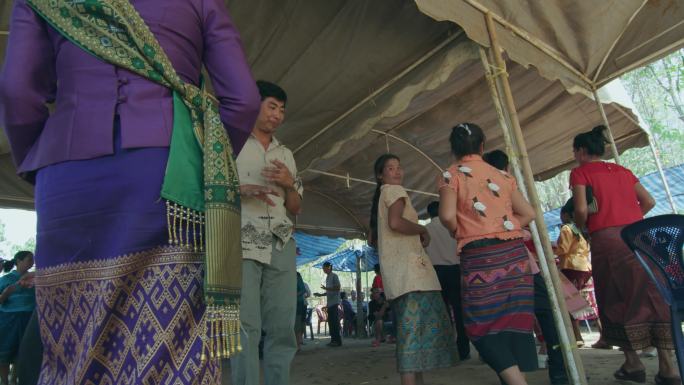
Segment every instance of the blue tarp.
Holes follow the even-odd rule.
[[[322,267],[323,263],[328,262],[332,263],[334,271],[347,272],[356,272],[356,260],[359,255],[361,258],[361,272],[372,271],[375,264],[379,264],[379,258],[375,249],[364,244],[361,248],[348,248],[340,251],[318,262],[314,267]]]
[[[649,217],[666,214],[670,214],[672,212],[662,181],[658,172],[654,172],[641,177],[640,182],[653,197],[656,202],[656,206],[645,216]],[[678,165],[664,170],[675,204],[680,212],[684,209],[684,165]],[[560,208],[544,212],[544,219],[552,241],[557,240],[560,230],[561,223],[560,218]]]
[[[315,236],[299,232],[295,232],[294,237],[296,241],[297,251],[296,265],[299,266],[309,263],[323,256],[334,253],[346,240],[343,238],[331,238],[323,236]]]

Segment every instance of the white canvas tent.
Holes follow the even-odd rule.
[[[502,147],[503,143],[475,45],[455,24],[435,21],[419,12],[414,2],[401,0],[373,1],[292,1],[255,0],[226,2],[239,29],[255,77],[279,82],[290,93],[286,122],[279,132],[280,139],[293,149],[307,191],[323,194],[326,199],[305,199],[305,213],[298,223],[311,228],[350,227],[363,232],[366,225],[373,186],[352,182],[349,189],[345,180],[310,171],[317,170],[372,181],[372,161],[387,149],[385,138],[373,131],[389,132],[414,144],[442,167],[449,162],[448,136],[450,127],[460,121],[473,121],[486,128],[489,148]],[[540,179],[548,177],[573,164],[568,142],[575,134],[601,121],[594,103],[584,96],[567,93],[562,84],[544,79],[535,71],[511,63],[512,80],[535,172]],[[407,187],[432,193],[435,171],[431,163],[409,146],[390,138],[389,149],[401,156],[407,173]],[[0,140],[0,206],[30,207],[31,188],[14,177],[6,139]],[[618,109],[608,104],[607,111],[621,149],[646,145],[645,133]],[[0,30],[9,31],[10,1],[0,3]],[[421,194],[414,194],[417,208],[424,207],[431,197]],[[0,34],[0,48],[5,46],[6,36]],[[331,226],[337,221],[350,222],[343,226]]]
[[[609,0],[605,1],[529,0],[502,1],[488,0],[390,0],[381,1],[345,0],[310,1],[230,0],[226,2],[240,30],[255,76],[280,83],[290,94],[286,124],[280,130],[278,137],[293,150],[306,187],[304,213],[297,225],[314,232],[352,233],[365,231],[373,188],[372,161],[387,150],[398,153],[406,170],[406,187],[427,192],[412,195],[415,207],[423,208],[432,197],[437,167],[449,164],[449,128],[460,121],[478,122],[486,131],[488,149],[503,147],[500,121],[515,139],[515,146],[507,146],[520,154],[529,192],[536,202],[531,174],[541,179],[572,165],[570,138],[602,121],[598,106],[587,97],[616,76],[682,46],[684,0]],[[605,106],[617,151],[647,144],[647,136],[630,113],[612,104]],[[0,137],[0,205],[18,206],[30,204],[30,188],[11,176],[12,170],[6,140]],[[478,45],[493,46],[494,73],[499,79],[499,99],[508,118],[497,115],[485,76]],[[4,53],[9,26],[10,1],[0,3],[0,48]],[[547,282],[558,281],[555,269],[542,265]],[[584,383],[580,364],[572,375],[573,383]],[[503,48],[510,59],[505,66],[498,48]],[[457,23],[437,22],[419,12],[416,2],[422,11],[438,20],[447,20]],[[568,315],[561,302],[555,314]],[[549,251],[548,238],[543,238],[545,249]],[[566,335],[564,350],[570,345]]]
[[[623,74],[668,54],[684,45],[684,0],[604,0],[600,1],[528,0],[416,0],[420,10],[438,20],[450,20],[464,29],[469,38],[484,46],[490,46],[484,14],[491,13],[494,22],[500,45],[516,63],[534,66],[546,79],[561,80],[567,89],[590,94],[592,89],[597,89]]]

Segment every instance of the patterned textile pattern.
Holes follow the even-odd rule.
[[[396,315],[397,345],[397,363],[399,372],[420,372],[438,368],[450,367],[457,361],[457,352],[453,334],[453,328],[440,292],[431,291],[429,292],[410,292],[392,301],[392,308]]]
[[[202,301],[202,254],[189,252],[187,248],[158,248],[118,258],[58,266],[37,271],[36,285],[41,333],[45,346],[45,358],[42,369],[41,385],[86,384],[108,385],[113,384],[198,385],[220,384],[220,362],[212,360],[201,363],[204,346],[199,332],[204,329],[198,326],[206,309]]]
[[[128,0],[93,0],[85,1],[51,0],[27,0],[28,4],[53,27],[70,40],[93,55],[118,67],[124,68],[174,91],[174,124],[169,157],[161,196],[174,203],[168,210],[170,243],[186,245],[191,225],[205,225],[206,259],[206,273],[204,277],[204,294],[207,304],[209,358],[227,357],[239,351],[239,304],[241,280],[240,210],[239,183],[236,164],[227,132],[220,119],[217,100],[204,89],[183,81],[174,69],[168,57],[142,18]]]
[[[464,250],[461,255],[461,265],[464,289],[463,302],[463,309],[466,329],[470,338],[474,340],[485,335],[494,334],[501,331],[528,332],[532,331],[534,306],[533,289],[533,278],[529,271],[529,261],[527,251],[521,239],[484,247]]]

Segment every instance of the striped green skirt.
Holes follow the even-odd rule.
[[[452,325],[440,292],[436,291],[428,292],[414,292],[408,293],[392,301],[392,309],[395,314],[397,337],[396,353],[398,370],[401,373],[418,372],[439,368],[451,367],[457,360],[457,352]]]

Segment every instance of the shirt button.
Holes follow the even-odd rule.
[[[121,96],[118,96],[117,101],[120,103],[125,103],[127,100],[127,96],[123,95],[119,95]]]

